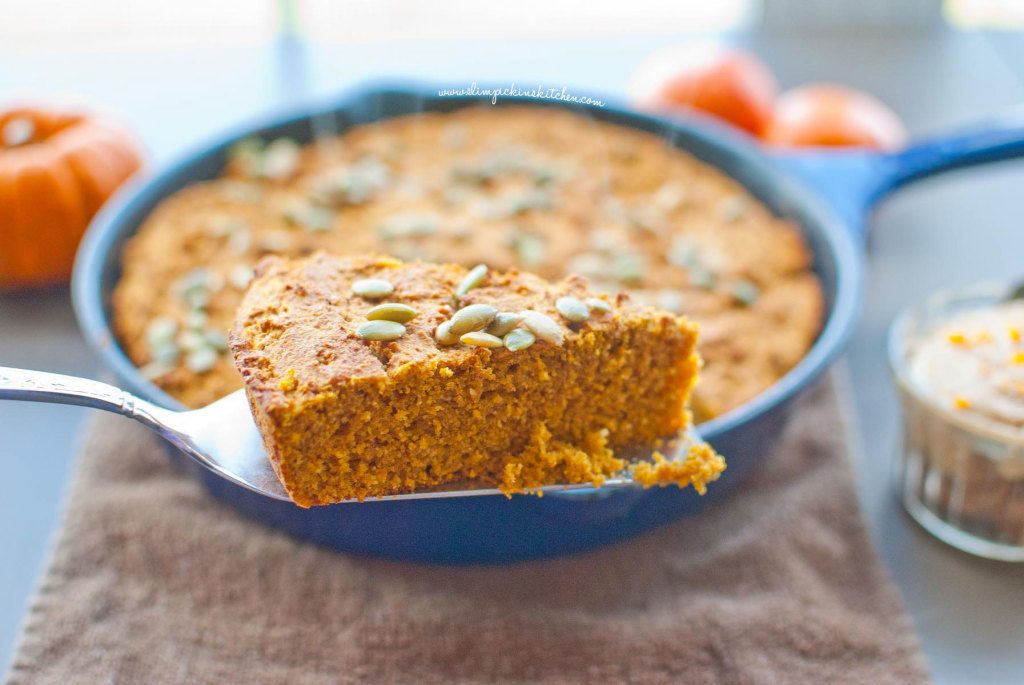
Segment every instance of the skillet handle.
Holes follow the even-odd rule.
[[[1003,115],[977,126],[948,135],[923,141],[913,144],[905,150],[887,155],[883,159],[886,166],[883,179],[874,198],[875,201],[892,191],[908,183],[949,170],[1024,157],[1024,108],[1014,108]]]
[[[1016,108],[986,123],[944,136],[914,143],[904,150],[888,153],[849,149],[813,149],[798,151],[783,151],[773,154],[776,163],[796,176],[813,189],[836,211],[850,230],[861,240],[866,239],[866,219],[872,207],[891,192],[909,183],[946,171],[987,163],[1024,157],[1024,108]]]

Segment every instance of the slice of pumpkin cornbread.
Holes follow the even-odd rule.
[[[686,402],[699,365],[695,351],[696,327],[682,317],[638,306],[623,295],[602,298],[587,291],[585,280],[573,276],[555,285],[524,272],[489,273],[484,265],[468,271],[461,266],[403,262],[383,257],[335,257],[320,253],[298,261],[272,257],[262,261],[239,309],[229,342],[273,466],[291,498],[303,507],[394,494],[460,481],[491,484],[510,494],[554,483],[600,483],[626,465],[617,455],[655,446],[659,439],[675,434],[689,422]],[[724,462],[710,450],[693,450],[690,458],[704,460],[690,481],[700,490],[724,468]]]

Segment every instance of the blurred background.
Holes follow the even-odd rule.
[[[785,88],[816,80],[842,83],[873,93],[897,113],[914,139],[982,121],[1024,101],[1024,2],[1005,0],[719,0],[632,0],[628,3],[532,0],[510,3],[392,0],[281,0],[166,3],[153,0],[0,1],[0,106],[23,101],[68,101],[111,112],[139,136],[152,170],[224,129],[270,110],[333,94],[374,78],[414,78],[463,87],[473,82],[568,88],[574,93],[623,100],[635,71],[653,51],[682,42],[713,39],[739,45],[762,57]],[[869,247],[870,278],[864,316],[839,372],[849,379],[861,499],[875,541],[914,618],[938,682],[1024,682],[1020,619],[1024,612],[1024,569],[966,557],[925,536],[902,514],[889,490],[888,472],[900,423],[884,360],[884,332],[896,310],[938,289],[990,278],[1008,280],[1024,274],[1024,166],[1010,163],[946,176],[914,186],[882,204],[872,220]],[[6,481],[0,514],[0,664],[8,660],[26,602],[58,521],[62,491],[73,458],[76,429],[87,413],[72,407],[0,403],[0,458]],[[91,376],[103,373],[78,332],[66,288],[0,293],[0,364]]]

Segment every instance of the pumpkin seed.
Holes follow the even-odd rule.
[[[561,327],[552,319],[546,315],[532,310],[526,310],[520,313],[522,320],[522,324],[534,334],[539,339],[549,343],[559,345],[563,343],[564,337]]]
[[[203,373],[212,369],[216,364],[220,356],[216,350],[210,347],[204,346],[191,351],[185,358],[185,364],[188,369],[194,373]]]
[[[416,317],[420,313],[415,309],[408,305],[400,303],[383,303],[374,307],[367,312],[366,317],[369,320],[384,320],[404,324]]]
[[[140,368],[141,373],[149,380],[156,380],[169,373],[174,370],[173,363],[165,363],[158,361],[153,361]]]
[[[197,350],[203,347],[207,347],[206,339],[201,330],[189,329],[185,329],[177,338],[177,342],[182,349],[189,352]]]
[[[435,329],[435,338],[439,344],[446,345],[453,345],[459,342],[459,337],[451,333],[451,320],[442,323]]]
[[[262,251],[271,253],[284,252],[290,249],[293,240],[291,235],[287,231],[273,229],[259,237],[259,247]]]
[[[511,331],[503,337],[503,343],[506,348],[512,351],[519,351],[527,348],[534,344],[536,337],[529,329],[519,328]]]
[[[666,222],[663,215],[656,209],[651,206],[643,206],[630,211],[629,215],[630,221],[630,227],[635,230],[656,234],[662,233],[665,229]]]
[[[611,305],[607,302],[599,298],[587,298],[584,302],[588,309],[592,312],[597,312],[601,314],[606,314],[611,313],[612,309]]]
[[[558,174],[554,169],[547,167],[543,167],[534,170],[533,176],[533,180],[536,185],[542,187],[546,186],[554,182],[558,178]]]
[[[226,215],[217,215],[207,221],[205,227],[205,232],[209,235],[216,238],[222,238],[229,237],[234,233],[238,231],[248,231],[248,225],[244,220],[237,217]]]
[[[472,185],[482,185],[488,182],[494,178],[494,173],[490,170],[481,166],[461,164],[452,167],[449,172],[452,180],[456,183],[460,183]]]
[[[178,334],[178,323],[174,320],[167,317],[157,317],[148,324],[146,331],[146,340],[149,351],[154,363],[165,367],[172,366],[177,362],[180,351],[176,341]]]
[[[459,222],[452,225],[449,230],[449,233],[454,240],[461,242],[468,240],[472,236],[473,230],[472,225],[467,222]]]
[[[735,195],[723,199],[718,206],[718,210],[719,214],[723,220],[730,223],[738,221],[746,215],[748,210],[748,203],[746,198],[741,195]]]
[[[462,297],[481,283],[488,273],[488,267],[484,264],[479,264],[467,273],[456,289],[456,297]]]
[[[300,148],[296,142],[288,138],[278,138],[267,145],[260,156],[257,172],[258,177],[276,180],[280,180],[292,175],[298,167],[300,159]]]
[[[248,227],[243,223],[233,229],[228,237],[227,244],[230,250],[237,254],[243,254],[247,252],[252,245],[252,236]]]
[[[614,231],[606,228],[598,228],[591,231],[588,237],[588,244],[591,249],[599,253],[610,253],[615,251],[618,245],[618,239]]]
[[[676,182],[669,181],[662,185],[653,195],[651,199],[654,205],[663,211],[667,212],[671,212],[686,204],[690,194],[688,188]]]
[[[516,195],[511,195],[505,198],[504,212],[506,216],[512,216],[536,210],[551,210],[554,206],[554,201],[550,194],[539,189],[532,189]]]
[[[680,314],[684,311],[685,300],[682,294],[677,291],[671,290],[663,290],[658,292],[655,300],[657,308],[668,311],[675,314]]]
[[[473,331],[463,334],[460,338],[460,342],[471,346],[487,348],[495,348],[502,347],[504,343],[501,338],[482,331]]]
[[[622,201],[614,197],[609,197],[602,199],[602,210],[607,217],[612,220],[625,223],[629,220],[628,211]]]
[[[313,188],[313,194],[317,200],[331,204],[356,205],[367,202],[387,187],[391,180],[391,171],[383,162],[372,157],[366,157],[348,167],[330,171],[318,179]]]
[[[456,208],[463,204],[469,196],[468,190],[460,186],[447,186],[442,192],[441,198],[444,205],[449,208]]]
[[[188,311],[184,319],[184,323],[187,328],[202,330],[205,327],[208,321],[208,316],[206,312],[199,309]]]
[[[222,277],[208,269],[200,267],[187,273],[176,282],[175,287],[181,298],[191,309],[201,309],[207,306],[211,298],[211,294],[218,292],[223,286],[224,282]]]
[[[704,267],[695,264],[690,271],[689,278],[690,282],[693,286],[708,290],[712,289],[715,285],[717,278],[716,274],[712,271]]]
[[[382,341],[390,341],[395,340],[405,334],[406,330],[404,325],[393,321],[381,320],[373,320],[365,323],[359,326],[356,331],[357,335],[365,340]]]
[[[486,333],[500,337],[503,337],[511,331],[520,323],[521,319],[519,314],[511,312],[499,312],[491,323],[486,329]]]
[[[570,259],[567,265],[567,269],[569,273],[576,273],[591,278],[596,278],[606,274],[609,269],[609,265],[606,259],[600,254],[589,252],[585,252],[577,255]]]
[[[218,330],[207,329],[204,333],[206,345],[220,352],[224,352],[228,350],[228,337],[225,332]]]
[[[484,198],[476,198],[470,206],[471,212],[478,218],[486,220],[494,220],[506,217],[504,210],[497,201],[491,200]]]
[[[322,232],[332,229],[334,222],[334,213],[328,209],[310,204],[297,204],[285,209],[282,213],[282,218],[289,223],[310,232]]]
[[[387,296],[394,292],[394,287],[388,280],[377,278],[357,279],[352,285],[352,291],[355,295],[369,299],[378,299]]]
[[[616,279],[623,283],[636,283],[643,280],[648,272],[648,266],[646,258],[642,255],[638,253],[622,253],[616,257],[613,266],[613,272]]]
[[[258,185],[247,182],[231,180],[225,180],[218,183],[219,189],[223,197],[236,202],[252,204],[260,201],[263,196],[263,190]]]
[[[254,276],[254,271],[252,267],[245,265],[238,265],[233,267],[229,275],[229,279],[233,286],[239,290],[245,290]]]
[[[454,149],[460,149],[464,147],[468,140],[468,135],[464,126],[456,124],[450,124],[444,130],[442,134],[442,141],[447,148]]]
[[[521,265],[528,268],[534,268],[543,264],[546,258],[547,251],[545,242],[542,237],[529,233],[519,233],[513,237],[512,244]]]
[[[572,322],[579,323],[587,321],[590,316],[589,310],[586,304],[578,299],[571,297],[560,297],[556,302],[556,308],[561,315],[566,319]]]
[[[150,348],[150,353],[155,363],[165,366],[172,366],[177,363],[180,355],[180,349],[174,341],[170,341]]]
[[[747,280],[739,280],[733,284],[731,291],[732,297],[745,306],[750,306],[754,304],[760,296],[760,292],[757,286],[753,283]]]
[[[459,336],[472,331],[479,331],[487,328],[497,315],[497,309],[492,306],[483,304],[474,304],[463,308],[456,312],[450,321],[451,325],[450,331],[453,336]]]
[[[168,317],[160,316],[151,320],[147,326],[145,334],[147,343],[149,347],[158,347],[169,342],[173,342],[178,332],[178,324],[175,320]]]
[[[377,234],[380,239],[386,241],[405,238],[427,237],[436,234],[440,227],[440,217],[434,213],[425,212],[421,213],[409,213],[394,215],[383,222],[377,229]]]
[[[699,265],[699,253],[697,248],[688,238],[677,238],[672,242],[667,255],[668,262],[674,266],[682,268],[691,268]]]
[[[264,142],[260,139],[255,137],[248,137],[232,145],[228,152],[228,156],[230,163],[238,165],[241,171],[251,178],[259,174],[264,146]]]

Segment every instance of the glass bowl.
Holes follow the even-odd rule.
[[[895,319],[889,332],[889,359],[903,410],[903,433],[898,465],[899,494],[906,510],[920,525],[941,540],[965,552],[992,559],[1024,562],[1024,429],[964,410],[937,398],[911,372],[910,363],[922,340],[956,315],[1004,303],[1013,289],[1007,285],[985,284],[966,289],[938,293],[920,305],[904,310]]]

